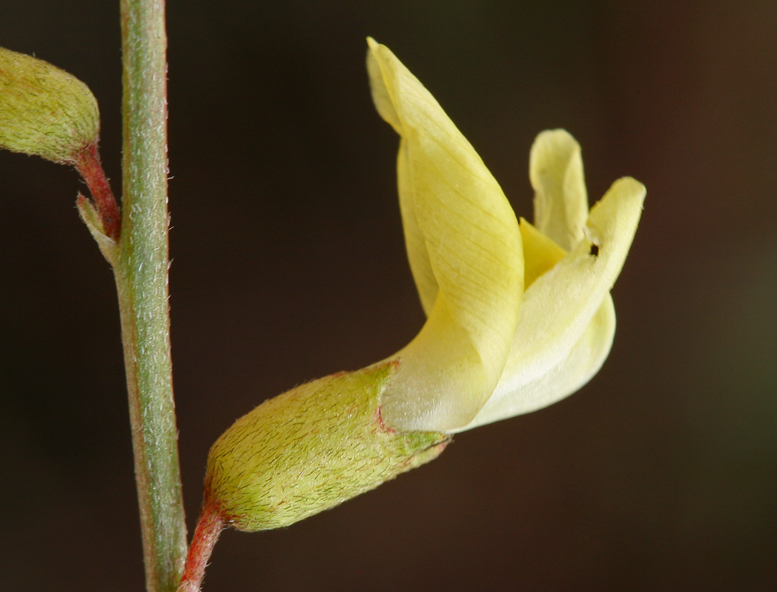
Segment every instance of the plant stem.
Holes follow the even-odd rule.
[[[76,168],[89,187],[95,206],[102,222],[105,234],[114,241],[118,241],[120,233],[120,211],[107,178],[102,167],[97,142],[93,142],[79,156],[76,162]]]
[[[173,396],[169,332],[168,289],[167,135],[166,120],[166,45],[164,0],[121,0],[122,53],[123,57],[123,195],[121,231],[118,254],[114,266],[120,309],[137,485],[139,500],[147,588],[148,592],[171,592],[176,590],[183,569],[187,545],[177,446],[177,434]]]
[[[199,592],[200,590],[206,567],[215,545],[225,525],[223,520],[219,514],[217,506],[211,500],[208,492],[206,489],[204,502],[190,548],[183,576],[179,587],[178,592]]]

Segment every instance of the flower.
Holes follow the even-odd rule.
[[[383,396],[382,415],[388,425],[403,430],[461,431],[547,406],[578,390],[599,370],[611,347],[615,327],[614,309],[609,292],[623,265],[637,227],[645,194],[644,186],[629,177],[618,180],[589,214],[579,144],[564,130],[545,131],[538,136],[530,153],[530,177],[535,193],[535,225],[516,218],[501,189],[474,150],[431,95],[389,49],[369,39],[368,66],[373,98],[380,114],[401,136],[398,160],[399,192],[408,256],[419,295],[428,319],[418,336],[395,356],[402,362]]]
[[[589,213],[579,144],[563,129],[540,133],[530,154],[530,179],[535,191],[535,224],[517,219],[503,192],[478,155],[427,90],[386,47],[369,38],[368,68],[372,93],[378,112],[399,133],[398,189],[409,262],[427,320],[417,337],[396,354],[361,371],[335,374],[303,385],[267,401],[239,420],[216,441],[209,454],[203,515],[215,512],[222,521],[244,531],[282,527],[340,503],[439,456],[453,433],[551,405],[577,390],[597,372],[609,352],[616,324],[610,290],[624,263],[638,223],[645,194],[644,186],[630,178],[619,179]]]

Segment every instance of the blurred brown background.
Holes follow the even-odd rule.
[[[480,0],[317,1],[171,0],[169,4],[173,350],[184,490],[190,529],[198,511],[204,464],[209,445],[232,421],[266,398],[319,375],[364,366],[401,348],[424,322],[405,257],[395,187],[396,136],[372,108],[364,65],[367,34],[388,45],[431,90],[492,169],[520,216],[532,212],[527,167],[530,143],[542,128],[565,127],[581,141],[592,202],[619,176],[631,175],[648,185],[646,209],[630,256],[614,291],[619,326],[612,354],[600,374],[576,396],[545,410],[462,434],[439,460],[346,504],[282,531],[253,534],[227,532],[217,546],[204,586],[206,590],[444,590],[763,591],[777,588],[777,3],[771,0],[541,2]],[[0,156],[0,349],[0,586],[3,590],[126,591],[143,589],[140,542],[115,294],[110,271],[73,209],[80,182],[74,172],[37,159],[3,152]],[[118,2],[102,0],[4,0],[0,9],[0,46],[37,55],[77,75],[92,88],[102,107],[103,159],[118,191],[120,178],[120,63]]]

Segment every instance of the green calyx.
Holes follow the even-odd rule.
[[[0,47],[0,148],[31,155],[36,155],[55,162],[65,164],[76,164],[81,151],[97,140],[99,132],[99,112],[96,100],[87,86],[72,75],[44,61]]]
[[[283,527],[335,506],[405,472],[437,458],[450,440],[450,435],[436,432],[396,432],[383,425],[380,414],[381,395],[395,374],[399,362],[388,362],[354,372],[334,374],[300,386],[265,402],[240,419],[219,438],[210,450],[206,480],[206,501],[214,504],[223,521],[239,530],[254,531]]]

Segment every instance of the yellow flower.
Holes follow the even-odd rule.
[[[645,194],[644,186],[629,177],[618,180],[589,214],[579,145],[565,130],[541,132],[530,152],[530,178],[535,191],[535,225],[517,220],[501,189],[474,150],[432,96],[388,49],[369,39],[368,66],[373,97],[379,113],[401,136],[398,160],[399,191],[408,255],[427,321],[418,336],[396,356],[402,363],[383,396],[382,413],[387,425],[403,430],[461,431],[547,406],[576,391],[597,372],[609,352],[615,328],[614,308],[609,292],[623,265],[637,227]]]
[[[644,187],[632,178],[619,179],[589,214],[579,145],[563,130],[542,132],[532,148],[529,173],[535,192],[535,225],[517,219],[501,189],[471,146],[424,87],[387,48],[369,39],[368,67],[374,102],[380,114],[401,135],[398,163],[399,198],[410,264],[427,320],[417,337],[398,353],[366,369],[322,378],[270,399],[239,420],[216,441],[209,454],[204,512],[215,512],[221,521],[244,531],[282,527],[346,500],[437,457],[449,442],[450,434],[546,406],[576,391],[597,372],[609,352],[616,324],[610,290],[622,267],[638,224],[645,193]]]

